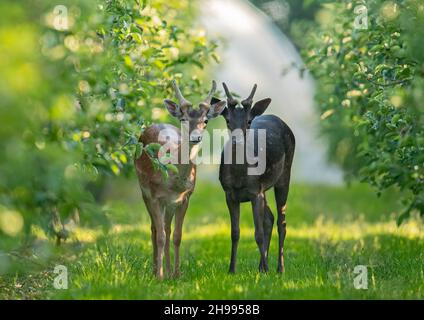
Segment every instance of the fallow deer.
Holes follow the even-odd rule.
[[[289,190],[290,176],[295,147],[295,137],[288,125],[275,115],[262,115],[271,102],[269,98],[258,101],[252,107],[253,99],[257,86],[255,84],[248,98],[239,103],[232,95],[225,83],[222,83],[227,97],[227,106],[221,114],[226,120],[228,129],[233,132],[236,128],[243,134],[242,140],[234,136],[229,140],[224,148],[230,148],[233,155],[240,147],[240,143],[244,144],[241,148],[245,153],[248,148],[253,149],[255,154],[262,152],[265,157],[266,165],[264,172],[256,175],[249,175],[248,170],[251,166],[246,161],[246,156],[243,163],[237,164],[234,155],[229,162],[224,161],[224,152],[222,153],[219,178],[226,195],[226,201],[231,217],[231,232],[232,246],[229,273],[235,273],[237,250],[240,233],[239,227],[240,203],[250,201],[252,206],[255,230],[255,237],[260,253],[259,272],[268,272],[268,253],[274,221],[274,217],[266,201],[265,192],[274,186],[277,211],[277,227],[279,236],[278,259],[278,265],[277,272],[284,272],[283,250],[286,233],[286,221],[285,217],[286,203]],[[265,142],[263,148],[258,145],[258,133],[259,129],[265,129]],[[244,143],[248,134],[254,134],[253,146]],[[213,102],[217,103],[219,99],[213,98]]]
[[[182,228],[190,197],[194,189],[196,176],[196,165],[192,162],[198,151],[198,146],[209,119],[217,117],[225,107],[226,101],[220,101],[211,105],[211,100],[216,88],[216,84],[214,80],[211,89],[205,100],[199,103],[199,108],[194,108],[191,102],[185,99],[175,81],[173,81],[172,85],[179,103],[167,99],[163,101],[170,114],[188,126],[188,134],[186,138],[177,127],[169,124],[154,124],[144,130],[139,140],[145,146],[151,143],[167,144],[171,153],[175,152],[179,155],[176,165],[178,172],[169,172],[169,176],[166,180],[160,171],[155,170],[149,154],[143,152],[139,158],[135,160],[135,166],[144,202],[151,219],[151,235],[153,247],[153,267],[155,275],[160,279],[164,278],[163,263],[163,258],[165,254],[166,272],[171,274],[170,246],[171,223],[175,215],[175,227],[173,235],[174,251],[174,277],[180,274],[179,252],[182,235]],[[182,161],[185,152],[189,152],[190,161]]]

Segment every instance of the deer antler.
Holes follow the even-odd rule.
[[[242,101],[242,105],[245,107],[249,107],[251,106],[253,102],[253,98],[255,94],[257,88],[257,84],[254,84],[254,85],[250,94],[246,99]]]
[[[172,80],[172,86],[175,92],[176,96],[179,101],[181,109],[182,108],[186,108],[191,105],[191,103],[183,97],[183,96],[175,80]]]
[[[216,83],[213,79],[212,81],[212,85],[211,90],[210,90],[208,95],[204,101],[204,103],[208,104],[209,105],[210,105],[212,98],[212,97],[216,90]]]
[[[212,81],[212,85],[211,89],[208,94],[208,95],[203,102],[200,103],[200,107],[202,110],[206,110],[206,111],[210,109],[210,105],[212,100],[213,94],[215,93],[216,89],[216,83],[213,79]]]
[[[250,94],[248,98],[246,99],[251,100],[252,100],[255,94],[257,88],[257,84],[254,84],[254,85]]]
[[[226,84],[223,82],[222,84],[224,88],[227,98],[228,104],[228,106],[235,105],[237,104],[237,102],[233,97],[230,92]]]

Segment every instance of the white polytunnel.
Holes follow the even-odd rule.
[[[248,95],[254,83],[259,85],[254,99],[272,98],[272,102],[266,113],[272,113],[283,119],[292,129],[296,138],[296,149],[292,176],[295,181],[338,184],[343,180],[341,170],[327,161],[325,140],[319,137],[318,123],[319,116],[314,109],[314,82],[310,75],[305,72],[302,78],[298,69],[289,67],[294,63],[301,66],[302,61],[296,49],[287,37],[273,24],[272,20],[262,12],[246,1],[240,0],[204,0],[201,6],[201,12],[200,23],[206,30],[209,36],[222,39],[222,44],[219,52],[222,61],[214,73],[214,77],[219,85],[224,81],[228,84],[232,91],[238,92],[241,96]],[[217,168],[202,166],[203,175],[215,180]]]

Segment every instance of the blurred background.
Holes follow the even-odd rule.
[[[229,87],[243,97],[247,97],[254,83],[258,83],[257,100],[271,96],[272,102],[266,113],[276,114],[286,122],[292,129],[296,137],[296,160],[294,161],[293,174],[295,180],[316,183],[321,182],[325,183],[338,184],[342,182],[342,171],[336,166],[328,163],[326,155],[326,144],[319,136],[318,124],[319,120],[318,112],[314,107],[314,94],[315,86],[310,73],[301,73],[293,66],[303,66],[302,58],[293,43],[278,26],[288,26],[290,13],[290,6],[288,2],[281,1],[255,2],[251,3],[247,1],[217,1],[213,0],[204,2],[201,8],[201,23],[212,37],[222,39],[223,44],[218,50],[220,54],[222,61],[214,72],[215,76],[219,83],[226,82]],[[216,176],[216,168],[210,168],[212,176]]]
[[[107,0],[101,1],[5,0],[0,3],[0,264],[0,285],[5,297],[22,297],[16,276],[30,274],[36,278],[55,260],[76,258],[74,249],[84,250],[84,243],[96,243],[98,237],[106,237],[126,225],[140,225],[143,235],[149,223],[134,174],[133,161],[146,148],[137,142],[145,125],[160,122],[178,123],[169,116],[162,104],[163,99],[175,96],[169,83],[176,78],[186,98],[194,102],[199,101],[207,93],[212,79],[227,83],[231,90],[243,97],[249,93],[254,83],[259,84],[255,99],[270,97],[272,102],[266,113],[276,114],[289,124],[296,136],[297,147],[294,161],[292,191],[293,205],[298,214],[292,220],[294,226],[317,223],[321,217],[352,221],[362,216],[370,223],[382,220],[392,223],[386,231],[391,235],[409,218],[416,218],[424,212],[423,179],[424,148],[423,119],[424,79],[424,7],[420,0],[399,1],[248,0]],[[200,165],[199,171],[199,193],[193,196],[194,203],[188,228],[195,228],[200,224],[228,221],[223,194],[218,183],[217,166]],[[405,231],[408,237],[421,236],[422,230],[416,225]],[[208,196],[215,204],[216,215],[203,207]],[[209,129],[225,127],[222,118],[210,122]],[[26,297],[39,297],[36,289],[22,293]],[[244,224],[252,223],[248,214]]]

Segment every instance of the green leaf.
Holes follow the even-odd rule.
[[[139,157],[142,155],[143,149],[143,145],[140,141],[140,143],[136,144],[135,155],[135,159],[141,158]]]
[[[170,163],[166,165],[167,170],[168,170],[176,174],[178,174],[179,171],[177,167],[173,164]]]

